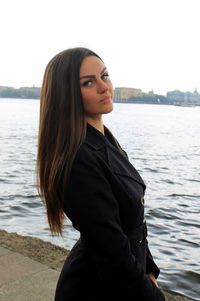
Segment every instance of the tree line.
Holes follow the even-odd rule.
[[[40,88],[38,87],[24,87],[16,88],[12,87],[0,86],[0,97],[3,98],[21,98],[34,99],[38,99],[40,96]]]

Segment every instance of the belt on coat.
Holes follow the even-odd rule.
[[[130,241],[137,243],[140,243],[145,242],[147,235],[147,230],[146,221],[144,220],[142,224],[138,227],[125,233]],[[82,244],[86,246],[85,241],[84,243],[84,239],[82,235],[80,235],[80,239],[82,243]]]
[[[138,243],[141,243],[145,241],[147,236],[147,230],[146,221],[144,220],[142,224],[138,227],[130,231],[126,232],[126,234],[130,241],[131,240],[132,240]]]

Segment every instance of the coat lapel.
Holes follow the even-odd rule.
[[[105,131],[106,135],[105,137],[100,131],[88,124],[87,125],[87,130],[85,142],[91,149],[98,151],[105,149],[106,149],[107,157],[107,162],[112,170],[115,174],[122,175],[131,178],[141,184],[145,187],[144,181],[143,180],[138,172],[135,168],[129,161],[124,151],[116,146],[117,145],[113,145],[113,141],[109,138],[109,132]]]

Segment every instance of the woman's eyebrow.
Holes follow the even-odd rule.
[[[89,78],[95,78],[95,75],[91,75],[87,74],[89,75],[84,75],[80,77],[80,79]],[[102,73],[106,72],[104,71],[108,69],[105,67],[104,67],[101,72],[100,74],[104,74]]]

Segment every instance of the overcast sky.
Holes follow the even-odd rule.
[[[164,94],[168,91],[178,89],[184,91],[193,91],[196,87],[200,93],[200,0],[39,0],[0,0],[0,85],[17,87],[24,86],[41,86],[43,74],[47,63],[55,54],[69,47],[81,46],[88,47],[97,52],[107,65],[114,87],[130,87],[139,88],[146,92],[152,90],[156,93]]]

